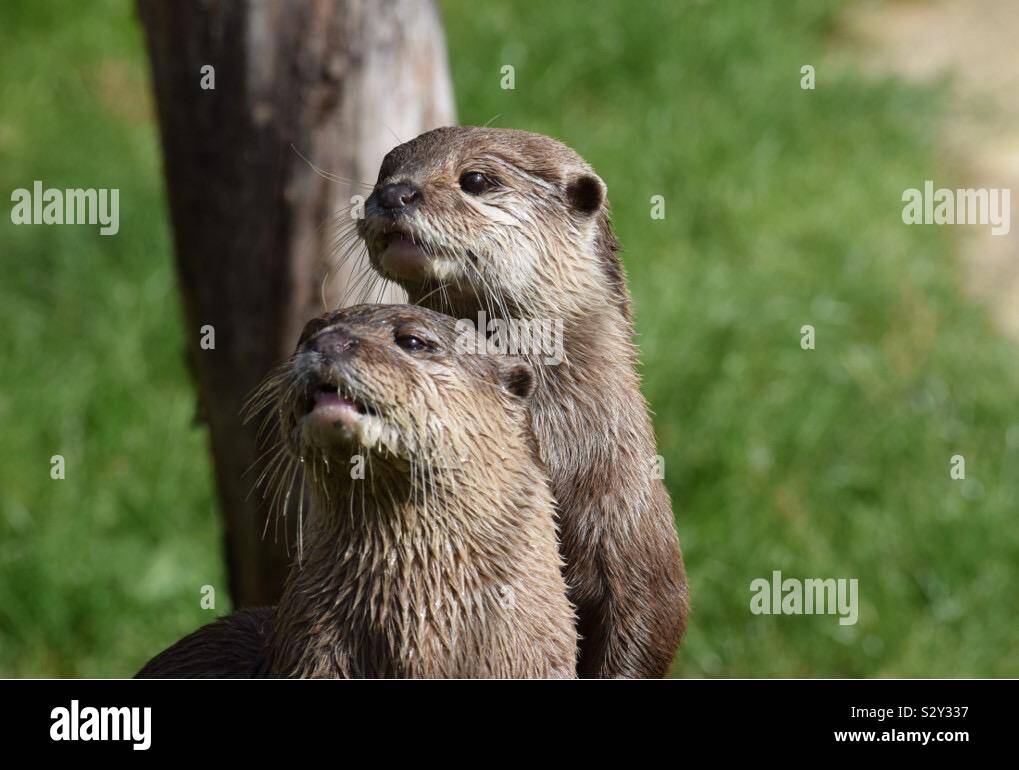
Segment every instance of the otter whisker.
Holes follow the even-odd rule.
[[[320,295],[324,310],[328,309],[327,291],[329,283],[334,275],[338,274],[352,259],[357,259],[351,272],[344,298],[349,292],[350,285],[355,279],[359,279],[371,271],[371,267],[367,260],[368,254],[367,248],[360,239],[355,231],[344,236],[333,248],[333,253],[341,252],[339,258],[334,260],[324,275],[320,285]]]
[[[303,531],[305,491],[304,484],[304,471],[301,467],[301,480],[299,488],[300,499],[299,500],[297,529],[298,527],[298,561],[300,567],[303,563]]]
[[[276,475],[284,462],[289,459],[289,455],[282,441],[280,441],[275,455],[266,463],[265,467],[253,485],[251,491],[262,486],[263,489],[262,500],[272,491]],[[268,474],[269,478],[268,482],[264,482]]]
[[[380,283],[378,294],[376,296],[374,304],[381,304],[382,299],[386,293],[387,287],[387,283],[384,279]]]
[[[330,181],[358,186],[370,189],[374,189],[374,184],[352,179],[346,178],[334,173],[325,171],[316,165],[299,151],[295,144],[291,143],[290,147],[294,153],[298,155],[303,160],[320,176]]]
[[[357,297],[359,302],[363,299],[366,293],[369,292],[379,278],[378,274],[374,271],[370,264],[366,263],[357,274],[353,275],[340,301],[340,306],[346,306],[351,296]],[[366,250],[364,255],[367,256]]]
[[[252,471],[261,464],[264,459],[271,453],[275,452],[280,453],[283,445],[283,441],[277,441],[264,450],[248,467],[242,474],[242,478],[246,477]],[[252,490],[257,486],[264,475],[264,471],[257,477],[253,486]],[[251,492],[250,490],[247,497],[250,497]]]
[[[276,508],[271,499],[266,514],[266,519],[262,535],[263,540],[266,537],[268,529],[269,523],[277,518],[277,513]],[[293,464],[294,460],[288,455],[285,456],[286,463],[284,467],[288,468]],[[274,485],[270,484],[275,492],[276,488]],[[265,499],[265,495],[263,495],[263,499]],[[275,493],[272,497],[275,498]],[[275,534],[274,536],[274,543],[275,541]]]
[[[425,300],[441,290],[445,289],[448,283],[442,282],[436,288],[419,298],[415,304],[420,306]]]

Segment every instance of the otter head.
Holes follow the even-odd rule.
[[[365,217],[357,224],[375,270],[404,287],[412,301],[456,313],[483,309],[528,314],[541,311],[562,313],[591,304],[591,298],[606,293],[623,307],[627,302],[617,243],[610,230],[605,184],[578,154],[558,141],[542,135],[507,129],[470,127],[437,128],[393,149],[384,159],[375,188],[365,204]],[[555,307],[544,306],[554,286]]]
[[[370,455],[372,462],[397,473],[436,473],[456,467],[466,457],[485,452],[484,441],[512,440],[513,436],[526,435],[528,399],[535,383],[530,365],[516,359],[464,352],[454,319],[424,308],[398,305],[360,305],[327,314],[308,322],[293,356],[273,383],[282,438],[286,451],[313,467],[313,479],[325,478],[332,466],[340,479],[349,479],[349,465],[353,457]]]

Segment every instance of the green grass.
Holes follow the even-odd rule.
[[[3,329],[0,465],[0,674],[11,676],[121,676],[133,674],[143,661],[185,630],[213,618],[199,605],[201,585],[216,585],[221,610],[228,603],[219,548],[220,532],[204,432],[191,426],[195,399],[184,367],[182,327],[175,289],[156,135],[151,122],[141,39],[129,3],[43,5],[26,2],[5,5],[0,22],[0,188],[5,195],[38,179],[47,187],[119,187],[121,232],[103,238],[95,226],[13,226],[6,211],[0,226],[0,325]],[[58,453],[66,458],[66,479],[50,479],[50,457]]]
[[[477,3],[455,0],[443,4],[461,122],[526,128],[558,136],[579,150],[606,180],[633,290],[645,377],[692,584],[695,613],[674,673],[684,676],[1019,676],[1019,630],[1011,617],[1019,578],[1019,357],[961,291],[952,230],[902,226],[900,194],[928,178],[949,182],[935,152],[940,93],[831,70],[824,53],[838,4],[832,0],[606,3]],[[121,187],[121,234],[106,239],[85,228],[0,227],[0,320],[4,328],[0,414],[0,675],[126,675],[160,646],[211,618],[199,605],[201,585],[217,585],[220,613],[227,608],[214,495],[203,430],[190,426],[194,398],[186,375],[155,135],[146,105],[143,50],[131,7],[127,2],[49,6],[17,1],[0,11],[0,190],[32,185]],[[787,577],[857,577],[861,620],[841,627],[832,616],[762,617],[749,614],[750,581],[777,568]],[[798,88],[803,63],[819,68],[815,92]],[[67,456],[67,480],[49,480],[49,457]],[[967,480],[949,479],[949,457],[965,455]],[[516,90],[498,88],[503,64],[516,67]],[[666,219],[651,221],[649,198],[665,195]],[[816,327],[817,349],[801,350],[799,328]]]

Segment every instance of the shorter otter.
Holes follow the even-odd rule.
[[[530,430],[527,403],[535,381],[530,365],[513,358],[458,352],[455,320],[425,309],[407,306],[360,306],[330,313],[307,324],[294,356],[266,386],[280,424],[281,451],[302,465],[312,501],[302,556],[293,567],[280,603],[275,609],[243,610],[200,629],[157,656],[142,669],[139,676],[448,677],[573,677],[577,645],[575,620],[561,572],[553,503]]]

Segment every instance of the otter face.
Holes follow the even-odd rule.
[[[365,205],[365,217],[357,224],[375,270],[405,287],[412,301],[449,310],[478,308],[533,309],[553,284],[568,296],[597,280],[604,286],[606,271],[618,271],[618,260],[611,266],[598,257],[595,241],[609,233],[604,184],[585,161],[562,143],[541,135],[507,129],[459,127],[435,129],[393,149],[384,159],[375,188]]]
[[[455,320],[423,308],[397,305],[361,305],[326,314],[309,322],[276,387],[282,437],[291,454],[302,458],[332,460],[344,466],[354,454],[367,450],[384,462],[406,461],[414,465],[438,467],[454,463],[478,436],[500,436],[527,424],[525,402],[533,387],[533,373],[527,364],[514,359],[458,352]]]

